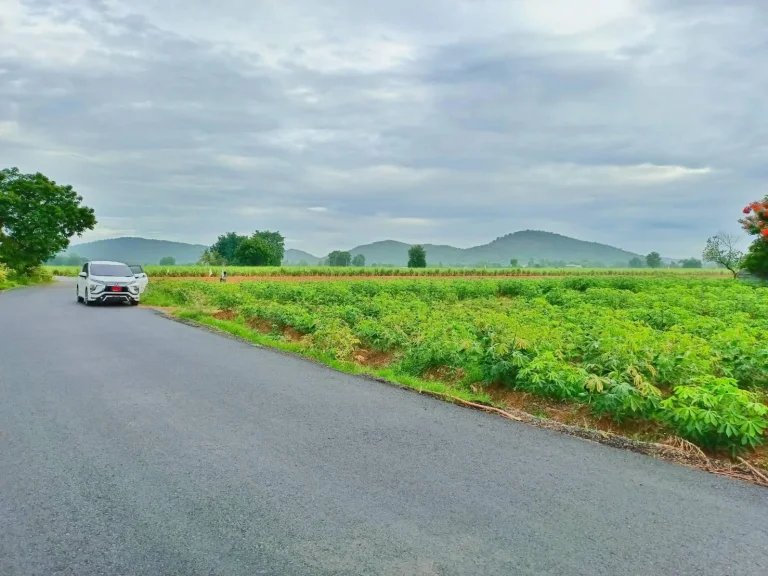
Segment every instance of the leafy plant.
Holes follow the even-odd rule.
[[[672,396],[661,403],[662,412],[660,416],[674,428],[678,435],[708,449],[728,449],[734,454],[748,446],[752,448],[763,444],[763,435],[768,426],[768,406],[760,403],[757,395],[751,392],[739,389],[733,379],[709,377],[695,384],[676,387]]]

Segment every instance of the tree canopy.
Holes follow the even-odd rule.
[[[648,267],[653,268],[661,268],[663,264],[661,255],[657,252],[652,252],[646,256],[646,263]]]
[[[352,259],[351,253],[347,251],[341,251],[335,250],[329,254],[328,258],[328,262],[330,266],[339,267],[343,267],[350,266]]]
[[[203,255],[200,260],[202,264],[211,265],[256,266],[280,266],[285,252],[284,243],[284,237],[278,232],[256,230],[251,236],[240,235],[235,232],[229,232],[220,236],[217,240]]]
[[[361,254],[356,254],[352,259],[352,266],[359,267],[364,267],[366,263],[365,255]]]
[[[67,248],[71,237],[93,229],[97,222],[92,209],[82,205],[83,198],[69,185],[60,185],[40,173],[32,174],[21,174],[17,168],[0,170],[0,261],[18,273],[27,273]]]
[[[409,248],[408,253],[408,268],[426,268],[427,264],[426,257],[426,251],[422,245],[416,245]]]
[[[746,206],[743,211],[745,215],[740,222],[747,233],[757,237],[751,245],[746,256],[743,261],[743,267],[750,272],[757,275],[768,277],[768,195],[766,195],[762,201],[755,201]]]
[[[177,263],[176,262],[175,258],[171,256],[166,256],[162,258],[161,258],[159,262],[159,265],[166,266],[173,266]]]

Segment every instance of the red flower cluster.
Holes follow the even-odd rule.
[[[740,221],[744,229],[749,233],[754,235],[758,235],[768,241],[768,195],[763,202],[756,201],[751,203],[743,209],[743,213],[747,216]]]

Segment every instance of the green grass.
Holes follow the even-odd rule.
[[[43,269],[39,269],[29,275],[22,275],[16,274],[0,264],[0,292],[11,289],[21,287],[48,283],[52,281],[52,277],[49,271]]]

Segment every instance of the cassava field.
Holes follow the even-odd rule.
[[[670,435],[684,438],[708,451],[761,457],[752,450],[762,445],[768,425],[768,288],[677,271],[653,275],[641,270],[634,277],[609,271],[558,278],[426,278],[308,282],[274,282],[261,279],[223,284],[187,279],[160,279],[151,267],[152,280],[144,299],[145,304],[173,308],[174,313],[207,323],[256,341],[307,354],[337,367],[373,372],[408,385],[446,392],[463,399],[512,405],[534,413],[574,423],[657,439]],[[312,272],[349,273],[354,270],[315,268]]]

